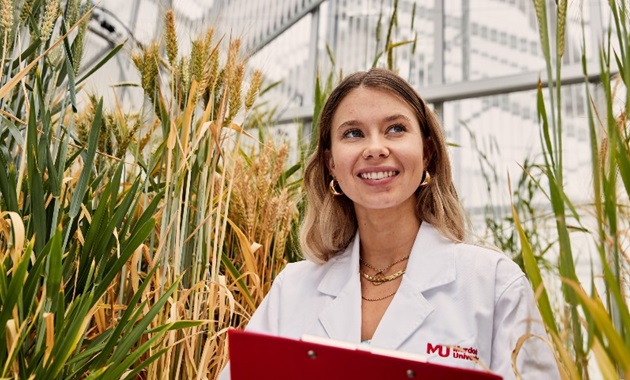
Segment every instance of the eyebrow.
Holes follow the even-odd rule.
[[[402,119],[406,120],[407,122],[411,122],[410,118],[402,114],[394,114],[384,118],[384,119],[381,121],[386,123]],[[349,127],[358,126],[364,124],[359,121],[354,119],[346,121],[345,121],[337,126],[336,128],[337,130],[343,127]]]
[[[406,116],[402,114],[395,114],[385,118],[383,121],[388,122],[397,120],[402,118],[409,122],[411,122],[411,119],[410,119]]]

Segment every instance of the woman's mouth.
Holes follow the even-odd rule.
[[[383,171],[379,172],[372,172],[360,173],[359,176],[360,178],[370,180],[380,180],[398,175],[400,173],[397,171]]]

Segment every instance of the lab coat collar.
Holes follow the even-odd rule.
[[[419,230],[411,252],[406,271],[398,291],[384,315],[372,339],[372,344],[385,348],[396,349],[418,328],[434,308],[427,300],[421,292],[453,282],[456,277],[455,259],[453,249],[453,242],[445,238],[429,223],[423,222]],[[330,338],[353,342],[360,342],[361,310],[361,288],[359,274],[360,239],[358,234],[345,250],[328,263],[330,267],[318,287],[318,291],[336,298],[319,314],[319,320]]]
[[[319,320],[327,334],[329,338],[355,343],[360,341],[361,335],[361,287],[359,275],[360,241],[357,233],[354,239],[343,252],[331,259],[330,267],[317,288],[322,293],[335,297],[333,301],[325,307],[319,316]]]
[[[423,292],[445,285],[455,281],[456,275],[455,258],[453,248],[454,243],[441,235],[437,229],[428,223],[423,222],[420,228],[412,249],[405,274],[398,290],[391,303],[382,318],[372,339],[372,344],[379,347],[396,350],[415,332],[434,309],[433,305],[424,297]]]
[[[433,226],[427,222],[423,222],[419,230],[410,255],[404,279],[410,282],[413,287],[421,292],[453,282],[456,278],[456,271],[454,247],[456,243],[446,238]]]

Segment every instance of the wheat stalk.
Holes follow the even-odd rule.
[[[172,67],[176,67],[177,58],[178,52],[178,47],[176,30],[175,25],[175,15],[173,10],[169,9],[165,14],[166,42],[166,51],[168,59]]]
[[[52,33],[53,28],[56,20],[59,15],[59,0],[50,0],[46,3],[46,7],[42,17],[42,20],[40,26],[40,38],[45,41],[49,39]]]

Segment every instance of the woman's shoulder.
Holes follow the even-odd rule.
[[[523,272],[518,265],[514,262],[510,256],[496,247],[482,242],[459,242],[454,244],[455,253],[458,259],[465,262],[479,263],[484,265],[493,264],[505,266],[505,269],[521,273]]]
[[[472,237],[471,231],[467,232],[468,238],[464,241],[455,241],[447,237],[437,228],[430,224],[426,223],[426,234],[427,238],[424,242],[430,242],[431,246],[454,254],[456,261],[460,266],[474,268],[479,266],[486,269],[497,265],[507,267],[504,269],[517,274],[523,274],[519,266],[505,253],[495,246],[487,243],[481,239]]]
[[[309,260],[300,260],[302,261],[293,262],[286,265],[282,272],[284,276],[301,276],[321,271],[323,264],[318,264]]]
[[[526,277],[522,269],[505,253],[494,247],[486,245],[473,243],[455,243],[454,246],[456,261],[459,273],[467,273],[481,278],[485,278],[489,281],[493,281],[495,287],[499,293],[509,287],[516,282],[523,281]]]
[[[302,281],[306,279],[320,278],[326,274],[331,266],[338,261],[343,258],[344,254],[342,252],[340,255],[332,258],[326,262],[322,263],[317,263],[307,259],[287,264],[279,275],[287,279],[296,280],[300,280]]]

